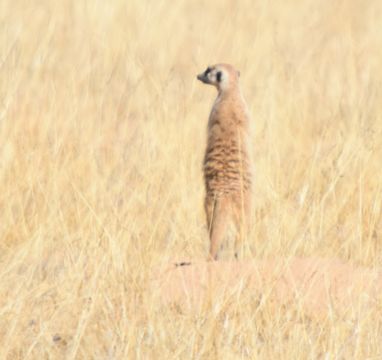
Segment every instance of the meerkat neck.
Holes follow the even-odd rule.
[[[238,84],[233,84],[229,87],[224,89],[218,89],[218,98],[221,99],[227,99],[242,98],[242,95],[240,87],[239,88]]]

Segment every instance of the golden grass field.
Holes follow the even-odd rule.
[[[326,318],[309,318],[296,303],[286,307],[255,301],[245,289],[215,299],[196,312],[163,305],[155,289],[147,290],[154,268],[177,260],[207,258],[208,243],[203,206],[204,186],[201,166],[205,146],[207,117],[217,91],[197,82],[196,77],[209,63],[230,62],[240,69],[242,88],[253,119],[254,197],[254,224],[249,242],[251,259],[306,257],[336,258],[348,264],[378,271],[382,266],[382,4],[380,0],[194,1],[96,1],[2,0],[0,10],[0,359],[382,359],[382,302],[374,308],[354,308],[342,316],[330,311]]]

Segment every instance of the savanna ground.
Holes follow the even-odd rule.
[[[3,0],[0,4],[0,350],[0,359],[128,359],[206,359],[275,358],[370,359],[382,358],[382,307],[355,309],[341,317],[333,313],[319,320],[306,317],[297,302],[284,307],[257,301],[244,290],[215,299],[195,313],[162,304],[156,290],[146,291],[155,267],[176,260],[205,258],[208,245],[202,204],[204,192],[201,167],[206,135],[206,119],[216,91],[197,82],[195,76],[210,63],[231,62],[241,71],[242,88],[253,118],[253,151],[255,171],[254,224],[250,240],[253,261],[269,258],[311,257],[336,258],[353,265],[378,270],[382,264],[382,4],[379,0],[233,1],[41,1]]]

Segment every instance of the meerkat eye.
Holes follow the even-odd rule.
[[[204,75],[207,76],[211,71],[212,70],[208,67],[205,72]]]
[[[222,72],[220,71],[218,71],[216,75],[217,82],[220,82],[222,77]]]

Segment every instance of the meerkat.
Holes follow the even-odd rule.
[[[250,119],[246,103],[241,93],[239,82],[240,73],[232,66],[227,64],[219,64],[209,67],[202,73],[197,75],[197,79],[206,84],[212,85],[217,88],[218,94],[209,116],[208,125],[207,145],[203,164],[206,195],[205,196],[205,208],[207,224],[209,231],[210,242],[209,259],[214,260],[218,259],[220,247],[227,235],[229,228],[233,227],[235,231],[235,255],[236,259],[243,250],[243,240],[248,232],[251,202],[251,166],[249,146],[249,127]]]

